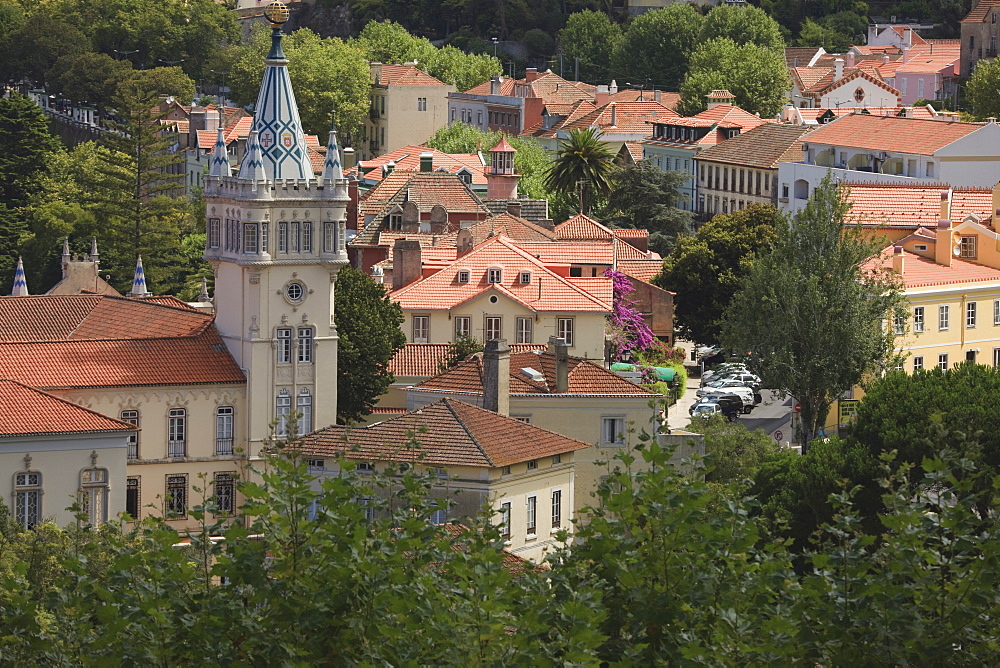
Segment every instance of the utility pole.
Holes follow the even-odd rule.
[[[575,63],[575,81],[579,81],[580,80],[579,69],[579,57],[574,57]]]

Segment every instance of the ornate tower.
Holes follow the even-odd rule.
[[[345,246],[346,208],[349,200],[335,129],[331,128],[323,174],[317,179],[313,172],[281,43],[281,26],[288,18],[288,8],[280,2],[271,2],[264,14],[273,27],[271,44],[246,153],[237,175],[233,177],[221,129],[205,186],[207,214],[205,257],[214,267],[216,324],[228,348],[248,377],[246,421],[252,453],[270,433],[272,423],[277,422],[279,433],[300,433],[335,424],[337,400],[337,335],[334,323],[334,286],[339,269],[348,262]]]
[[[514,165],[514,157],[516,150],[506,142],[505,138],[501,137],[500,141],[490,150],[491,166],[486,176],[487,182],[487,198],[492,199],[516,199],[518,181],[521,175],[515,174]]]

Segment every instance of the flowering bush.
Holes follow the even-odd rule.
[[[627,360],[636,351],[642,351],[651,347],[656,339],[635,305],[636,301],[629,296],[635,291],[630,280],[625,274],[608,268],[604,274],[612,279],[613,289],[613,306],[612,313],[607,320],[607,330],[610,338],[613,361]]]

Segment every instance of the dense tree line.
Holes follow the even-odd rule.
[[[615,460],[592,505],[575,527],[573,547],[555,552],[541,570],[505,559],[496,519],[484,514],[463,520],[466,528],[429,525],[427,518],[449,500],[428,501],[443,483],[433,471],[424,474],[406,466],[375,475],[346,470],[315,484],[303,460],[280,448],[270,455],[259,483],[240,483],[247,500],[239,521],[221,517],[210,495],[190,515],[203,525],[185,540],[154,517],[131,529],[43,526],[27,534],[0,518],[0,656],[12,664],[200,663],[287,664],[587,665],[709,663],[713,665],[987,665],[995,660],[1000,556],[995,505],[984,514],[974,503],[981,474],[973,462],[947,449],[918,468],[879,467],[881,509],[874,532],[860,520],[859,498],[849,489],[828,496],[831,513],[804,550],[796,552],[729,475],[707,482],[698,463],[692,475],[667,465],[668,453],[642,434]],[[633,471],[640,459],[648,472]]]

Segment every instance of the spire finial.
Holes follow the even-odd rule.
[[[16,268],[12,292],[11,295],[16,297],[27,296],[29,295],[24,272],[22,258],[19,256]]]
[[[330,128],[322,178],[326,182],[331,182],[337,180],[343,179],[342,164],[337,136],[337,132],[334,120],[331,118],[331,130]]]
[[[68,242],[68,237],[64,237],[64,241],[63,246],[62,253],[63,263],[69,262],[70,258],[70,252]]]
[[[90,255],[90,260],[95,263],[99,262],[99,256],[96,236],[92,236],[92,241]]]
[[[143,267],[142,264],[141,255],[138,254],[132,288],[128,295],[131,297],[148,297],[152,295],[147,290]]]
[[[210,301],[207,289],[207,280],[204,276],[201,280],[201,287],[200,292],[198,297],[198,301],[202,303],[206,303]]]
[[[231,165],[226,145],[223,126],[218,128],[217,139],[212,153],[209,176],[218,177],[230,177],[232,174]]]
[[[264,10],[264,17],[269,22],[272,27],[272,43],[270,52],[267,57],[267,60],[285,60],[286,58],[281,46],[282,35],[281,31],[282,27],[289,19],[289,10],[286,4],[282,2],[276,1],[270,3]]]
[[[252,129],[249,134],[246,153],[240,167],[239,178],[244,179],[249,179],[255,182],[267,181],[267,177],[264,167],[258,131]]]

